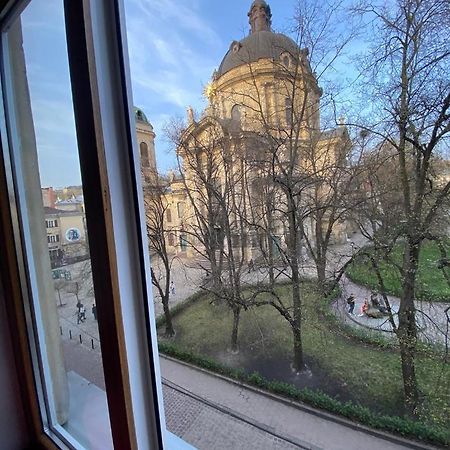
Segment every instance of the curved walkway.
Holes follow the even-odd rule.
[[[332,309],[336,316],[343,322],[355,328],[364,328],[384,333],[385,337],[392,335],[392,328],[391,324],[386,316],[378,319],[360,315],[361,308],[366,298],[370,300],[371,290],[353,282],[348,278],[344,276],[341,281],[342,296],[332,303]],[[450,313],[450,304],[434,302],[416,301],[416,318],[419,331],[419,338],[426,343],[433,344],[437,343],[445,345],[448,342],[450,327],[449,317]],[[388,296],[389,302],[394,313],[394,320],[398,324],[398,313],[400,302],[399,298],[392,296]],[[346,300],[351,294],[355,295],[356,302],[353,316],[349,314]]]
[[[380,333],[386,338],[393,337],[391,324],[386,317],[378,319],[365,316],[359,317],[361,308],[365,298],[370,299],[371,290],[353,282],[344,275],[341,280],[342,296],[332,303],[332,310],[339,320],[355,328],[369,329],[376,333]],[[423,341],[431,344],[450,345],[450,303],[416,301],[416,307],[417,313],[416,317],[419,330],[419,338]],[[203,280],[204,270],[200,269],[201,264],[194,259],[188,260],[177,258],[173,263],[172,275],[175,285],[175,293],[170,297],[170,307],[182,302],[197,291]],[[329,270],[340,267],[352,253],[351,243],[332,247],[330,254]],[[248,273],[244,273],[242,279],[244,283],[252,284],[264,282],[269,275],[261,268]],[[305,261],[302,268],[303,276],[312,277],[317,276],[312,261]],[[398,322],[397,313],[399,308],[400,300],[393,296],[388,296],[391,307],[395,314],[394,320]],[[346,300],[352,292],[356,299],[354,315],[349,315]],[[156,318],[163,313],[160,299],[154,288],[154,305]],[[279,281],[287,278],[285,274],[279,275]],[[364,245],[364,242],[357,242],[360,246]]]

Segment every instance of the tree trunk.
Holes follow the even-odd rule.
[[[231,352],[236,353],[238,352],[238,332],[240,316],[240,307],[234,307],[233,310],[233,324],[231,340]]]
[[[326,260],[320,256],[319,255],[316,264],[317,274],[320,287],[321,285],[324,289],[326,287],[322,284],[326,281]]]
[[[415,297],[415,285],[417,273],[420,245],[413,243],[408,239],[405,245],[405,249],[403,269],[404,273],[403,282],[403,293],[400,304],[399,313],[399,324],[397,333],[400,347],[404,392],[404,396],[405,406],[411,415],[415,415],[419,401],[419,396],[415,368],[415,356],[417,340],[417,332],[414,301]]]
[[[165,319],[166,331],[165,333],[167,337],[173,337],[175,333],[173,326],[171,314],[168,303],[169,298],[168,297],[164,299],[162,299],[162,300]]]
[[[406,409],[411,416],[415,416],[417,412],[417,408],[419,404],[419,395],[415,370],[415,344],[414,346],[410,344],[410,339],[408,337],[399,339],[400,344],[401,360],[402,372],[404,391],[404,400]]]
[[[291,323],[294,339],[294,351],[293,366],[296,371],[301,371],[304,367],[303,354],[301,338],[301,324],[302,308],[300,288],[299,261],[299,245],[298,227],[296,221],[296,216],[295,203],[292,198],[288,194],[289,222],[289,247],[290,263],[292,274],[292,293],[293,315],[293,323]]]
[[[301,329],[299,325],[295,323],[292,327],[294,344],[294,350],[293,369],[297,372],[303,371],[304,367],[303,352],[301,334]]]

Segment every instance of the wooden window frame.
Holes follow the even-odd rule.
[[[139,165],[139,154],[135,136],[124,25],[124,10],[122,0],[95,1],[83,0],[64,0],[66,33],[82,180],[85,193],[85,214],[90,237],[89,242],[94,279],[107,399],[114,447],[120,449],[159,449],[164,447],[166,433],[162,405],[162,392],[151,289],[149,258],[146,242],[144,207]],[[70,443],[54,429],[49,429],[45,406],[46,398],[37,366],[41,364],[32,333],[32,303],[28,291],[27,264],[14,170],[11,158],[14,147],[8,113],[11,106],[6,86],[10,68],[2,57],[1,66],[0,130],[1,134],[0,169],[0,239],[7,247],[0,254],[1,283],[4,287],[8,316],[15,331],[13,339],[23,402],[27,410],[28,426],[34,446],[45,449],[72,448]],[[8,27],[30,1],[0,1],[0,28],[3,48]],[[124,291],[133,284],[133,296],[125,301]],[[126,236],[119,233],[126,228]]]

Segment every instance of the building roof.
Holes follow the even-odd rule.
[[[50,207],[44,207],[44,211],[45,215],[58,214],[62,213],[65,211]]]
[[[138,122],[146,124],[153,128],[151,124],[143,111],[143,110],[135,106],[133,107],[134,111],[135,117],[136,122]]]
[[[220,64],[217,75],[221,76],[233,69],[240,66],[256,62],[261,59],[271,59],[275,61],[280,61],[282,54],[287,53],[295,57],[299,54],[300,50],[296,43],[291,39],[285,35],[279,33],[275,33],[271,31],[259,31],[251,34],[247,37],[238,42],[234,41]]]
[[[69,216],[72,215],[78,215],[82,213],[78,211],[73,211],[61,210],[56,208],[48,207],[44,207],[44,212],[45,216],[56,215],[60,216],[63,215]]]
[[[287,53],[296,58],[300,51],[298,45],[291,39],[284,34],[274,33],[271,29],[271,21],[272,15],[270,7],[266,1],[262,0],[255,0],[251,5],[248,15],[251,27],[251,31],[250,35],[239,41],[232,42],[228,51],[222,61],[215,76],[220,76],[237,67],[247,64],[256,62],[261,59],[271,59],[275,61],[280,61],[282,53]]]
[[[63,205],[61,206],[68,205],[74,205],[83,204],[84,202],[84,196],[82,195],[74,196],[73,194],[73,196],[67,199],[63,200],[58,200],[56,201],[56,205]]]

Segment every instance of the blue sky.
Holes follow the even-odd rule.
[[[188,104],[199,111],[204,107],[203,88],[208,82],[214,69],[218,66],[233,40],[242,38],[248,34],[249,27],[247,13],[252,0],[213,1],[209,0],[125,0],[126,20],[134,104],[142,108],[153,125],[157,136],[156,144],[157,162],[161,171],[165,171],[174,165],[174,156],[163,132],[164,126],[171,117],[184,117]],[[38,147],[41,179],[41,185],[57,187],[80,184],[80,179],[67,57],[64,34],[62,0],[32,0],[23,15],[24,44]],[[272,0],[273,30],[285,31],[294,12],[296,0]]]

